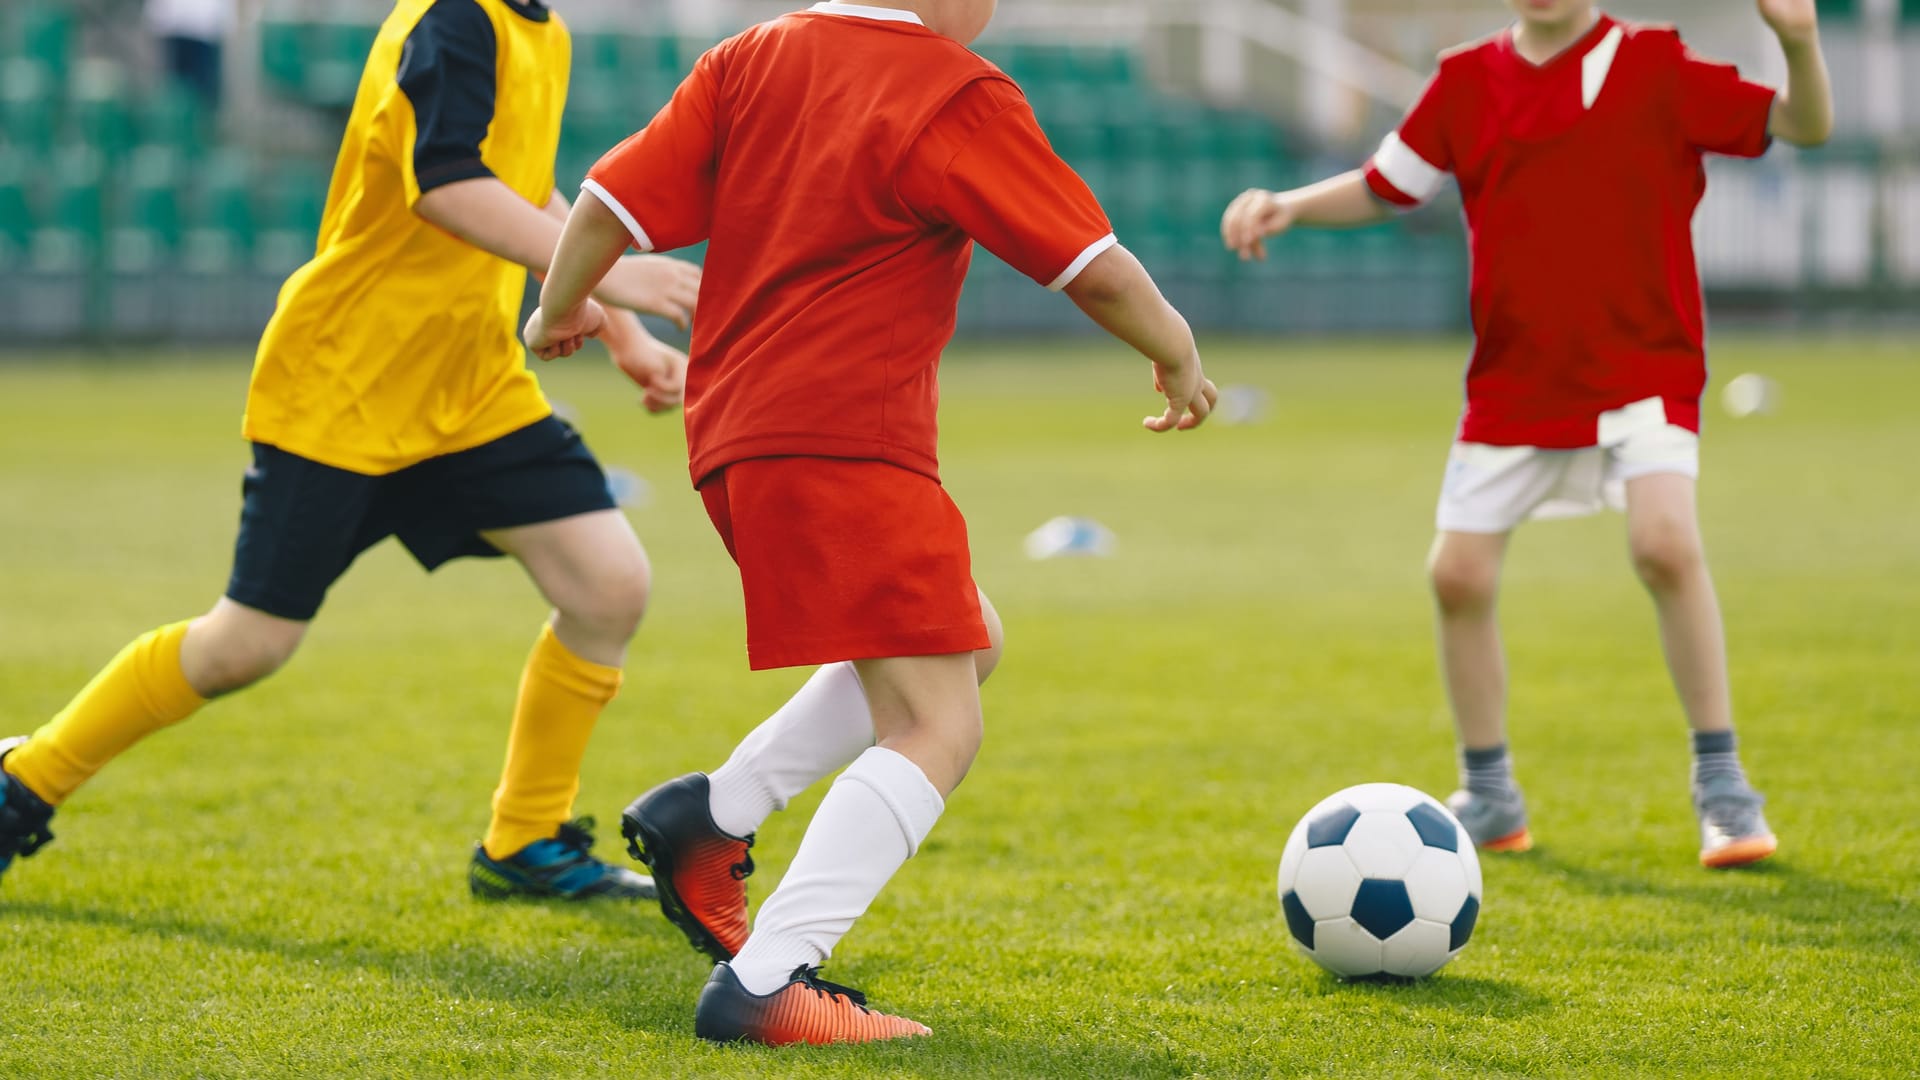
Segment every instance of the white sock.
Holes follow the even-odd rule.
[[[751,936],[730,965],[748,992],[767,995],[782,986],[797,966],[821,964],[905,861],[915,853],[945,807],[941,795],[915,763],[897,752],[878,746],[868,749],[833,784],[814,817],[782,882],[759,909]]]
[[[875,742],[870,709],[856,670],[849,661],[821,667],[782,707],[747,736],[724,765],[709,774],[711,814],[716,825],[725,833],[744,838],[754,833],[771,813],[784,808],[794,796],[851,762]]]

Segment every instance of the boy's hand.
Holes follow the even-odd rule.
[[[1265,239],[1283,233],[1294,224],[1295,214],[1292,204],[1273,192],[1263,189],[1249,189],[1234,200],[1223,215],[1221,230],[1224,245],[1239,255],[1242,261],[1266,259]],[[1763,3],[1785,3],[1794,0],[1762,0]]]
[[[1817,10],[1815,0],[1758,0],[1759,14],[1784,45],[1811,43],[1817,36]]]
[[[548,320],[544,308],[536,309],[525,326],[523,337],[529,349],[542,361],[570,356],[582,347],[586,339],[599,336],[606,322],[606,312],[595,300],[587,299],[573,310]]]
[[[655,255],[633,255],[620,258],[595,289],[595,297],[619,307],[667,318],[683,331],[688,329],[696,304],[701,281],[701,268],[681,260]]]
[[[617,348],[608,343],[613,362],[622,372],[644,391],[643,404],[650,413],[663,413],[678,406],[683,402],[688,356],[680,350],[649,336],[630,342],[624,342]]]
[[[1199,357],[1196,352],[1187,362],[1176,367],[1156,363],[1153,367],[1155,389],[1167,398],[1167,408],[1162,416],[1144,418],[1143,425],[1147,430],[1160,433],[1177,430],[1189,430],[1202,424],[1210,414],[1218,399],[1218,388],[1203,374]]]

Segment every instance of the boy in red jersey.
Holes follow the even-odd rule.
[[[1701,394],[1706,380],[1703,316],[1689,224],[1705,186],[1704,153],[1759,157],[1773,138],[1817,146],[1832,130],[1831,94],[1812,0],[1758,0],[1759,13],[1778,37],[1787,59],[1788,85],[1782,92],[1742,80],[1734,68],[1693,55],[1673,29],[1617,22],[1585,0],[1509,0],[1520,21],[1494,37],[1446,53],[1420,101],[1364,168],[1297,191],[1246,191],[1225,212],[1222,239],[1244,258],[1265,258],[1263,240],[1296,225],[1337,227],[1370,223],[1433,198],[1450,173],[1458,180],[1470,233],[1472,318],[1477,341],[1466,381],[1467,403],[1443,486],[1430,571],[1438,608],[1440,652],[1462,746],[1463,786],[1449,802],[1482,848],[1525,851],[1532,839],[1504,741],[1505,670],[1494,610],[1507,536],[1523,520],[1624,507],[1634,565],[1656,604],[1669,669],[1694,734],[1693,800],[1702,831],[1702,864],[1724,868],[1765,859],[1777,846],[1735,752],[1722,623],[1700,541],[1695,503]]]
[[[749,30],[709,51],[653,123],[596,164],[565,230],[526,339],[539,356],[565,355],[601,326],[588,292],[628,245],[664,251],[710,240],[689,371],[686,414],[693,480],[743,579],[752,667],[828,665],[713,774],[682,777],[643,795],[626,813],[622,829],[654,870],[664,911],[719,962],[700,998],[695,1029],[705,1039],[770,1043],[866,1041],[927,1034],[919,1023],[866,1010],[862,995],[817,979],[817,968],[929,831],[978,750],[982,726],[978,688],[1001,648],[997,622],[973,583],[964,522],[938,481],[935,378],[975,239],[1047,288],[1064,291],[1098,323],[1149,358],[1167,408],[1144,424],[1159,433],[1199,425],[1215,403],[1187,325],[1122,246],[1087,186],[1051,151],[1018,87],[966,47],[992,16],[994,0],[894,0],[886,8],[828,2]],[[785,876],[748,933],[744,879],[753,829],[791,796],[842,766]]]

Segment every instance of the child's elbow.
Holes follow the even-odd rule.
[[[1135,286],[1136,280],[1143,272],[1136,259],[1122,246],[1116,244],[1097,256],[1064,287],[1064,292],[1079,306],[1106,306],[1122,302]]]

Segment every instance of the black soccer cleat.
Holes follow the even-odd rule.
[[[629,842],[629,853],[652,870],[663,915],[686,935],[695,948],[718,961],[730,960],[745,943],[750,929],[745,881],[755,868],[749,852],[753,837],[738,838],[721,831],[710,816],[708,777],[696,772],[667,782],[636,799],[622,815],[622,832]]]
[[[31,856],[55,838],[49,827],[54,808],[3,769],[6,755],[26,742],[25,736],[0,741],[0,877],[4,876],[16,857]]]

